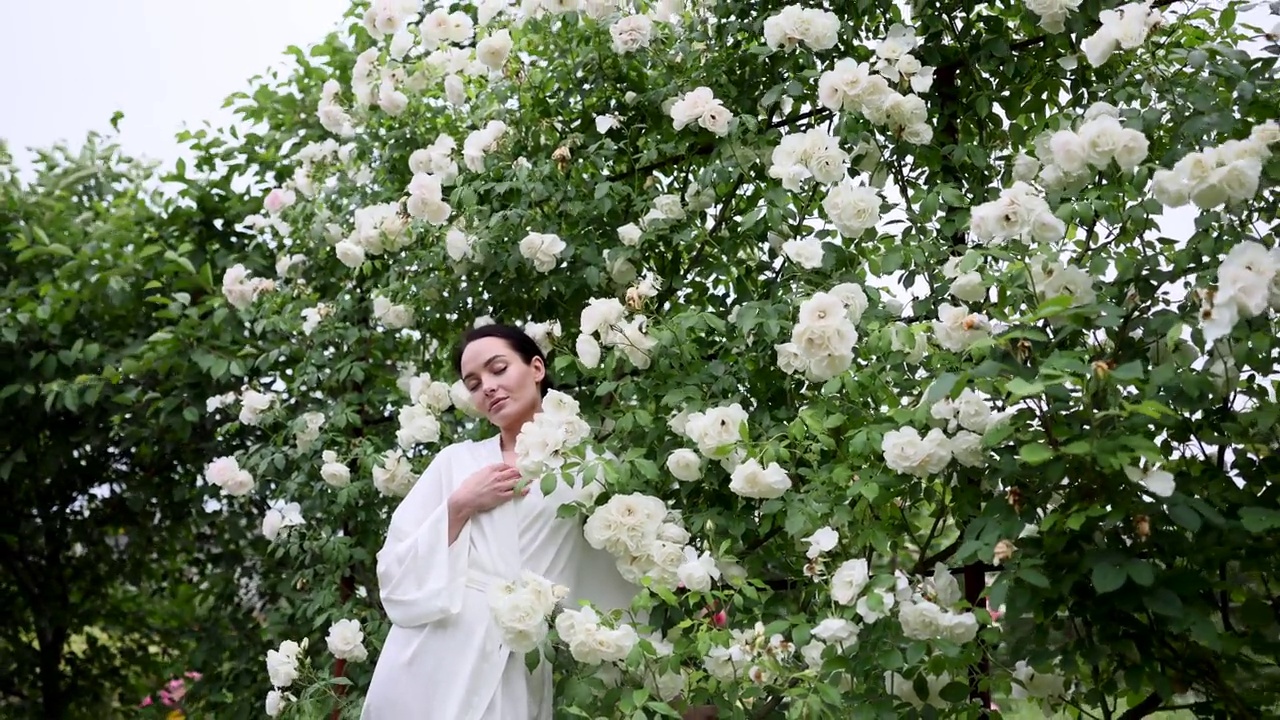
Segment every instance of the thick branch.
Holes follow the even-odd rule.
[[[1119,720],[1136,720],[1143,718],[1160,709],[1163,699],[1159,693],[1153,692],[1139,703],[1126,711],[1119,716]]]

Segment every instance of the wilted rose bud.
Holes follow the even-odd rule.
[[[1134,519],[1134,527],[1135,533],[1140,540],[1144,540],[1150,536],[1150,521],[1148,515],[1137,515]]]
[[[1110,373],[1110,367],[1108,363],[1104,361],[1095,361],[1092,365],[1094,375],[1100,378],[1104,378]]]
[[[640,291],[638,287],[633,286],[628,289],[626,293],[626,303],[628,307],[634,311],[639,311],[643,306],[645,299],[644,295]]]
[[[1022,491],[1016,487],[1011,487],[1008,491],[1006,497],[1007,501],[1016,513],[1021,513],[1024,506],[1024,496]]]
[[[996,564],[1000,564],[1010,559],[1016,550],[1016,548],[1012,542],[1006,539],[1001,539],[995,547],[993,559]]]
[[[559,170],[565,171],[571,158],[571,154],[569,148],[566,146],[560,146],[552,153],[552,158],[556,163]]]

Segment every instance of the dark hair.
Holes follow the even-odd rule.
[[[544,398],[548,392],[555,388],[546,356],[534,340],[520,328],[514,326],[501,324],[489,324],[471,330],[464,334],[454,350],[453,361],[456,373],[461,376],[461,365],[463,352],[469,344],[479,339],[493,337],[505,340],[512,350],[520,356],[526,364],[531,364],[535,357],[542,360],[544,367],[544,377],[540,384],[540,393]]]

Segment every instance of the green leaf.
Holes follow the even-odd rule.
[[[1091,574],[1092,582],[1096,591],[1100,594],[1105,594],[1117,590],[1125,584],[1127,577],[1126,569],[1111,561],[1104,561],[1094,566]]]
[[[1146,607],[1154,612],[1171,617],[1178,617],[1182,615],[1183,605],[1179,597],[1168,588],[1157,588],[1142,593],[1143,602]]]
[[[1257,507],[1245,507],[1240,512],[1241,522],[1245,529],[1253,533],[1263,533],[1280,526],[1280,511]]]
[[[1193,533],[1198,531],[1202,525],[1202,517],[1193,509],[1187,505],[1179,503],[1169,505],[1167,511],[1171,519],[1179,525]]]
[[[1125,567],[1128,575],[1134,582],[1143,587],[1148,587],[1152,585],[1154,581],[1154,571],[1151,565],[1144,560],[1136,559],[1132,559],[1126,563]]]
[[[1029,396],[1033,396],[1042,394],[1046,388],[1041,382],[1029,382],[1021,378],[1013,378],[1006,383],[1005,389],[1010,395],[1012,399],[1018,399]]]
[[[1024,444],[1020,449],[1019,456],[1025,462],[1031,465],[1037,465],[1045,462],[1052,458],[1054,454],[1053,450],[1043,443],[1035,442]]]

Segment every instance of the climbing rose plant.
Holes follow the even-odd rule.
[[[557,703],[568,716],[673,717],[687,704],[715,704],[726,718],[973,716],[1000,697],[1108,716],[1138,717],[1173,705],[1242,717],[1262,715],[1277,702],[1277,491],[1274,309],[1278,308],[1276,43],[1239,4],[1052,2],[791,4],[721,0],[489,0],[425,6],[415,0],[377,0],[353,5],[341,29],[231,101],[252,134],[189,137],[208,174],[246,171],[262,211],[225,219],[243,251],[224,260],[225,321],[244,323],[243,349],[193,357],[228,385],[205,409],[223,417],[228,454],[212,459],[202,479],[226,516],[261,518],[261,554],[241,593],[275,638],[251,702],[287,717],[314,675],[355,708],[386,630],[373,565],[391,511],[445,444],[491,434],[456,381],[449,353],[462,331],[492,321],[522,325],[548,351],[561,394],[521,435],[521,468],[546,485],[583,466],[603,480],[603,490],[566,506],[641,592],[627,614],[554,605],[564,590],[519,577],[492,609],[512,646],[556,667]],[[544,617],[533,629],[506,617]]]

